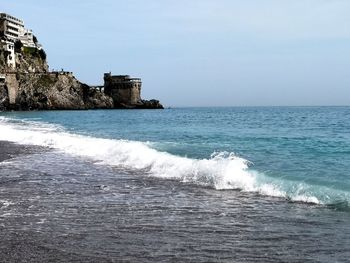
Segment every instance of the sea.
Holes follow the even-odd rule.
[[[8,141],[25,146],[41,146],[35,153],[20,155],[0,163],[0,230],[25,235],[31,242],[80,258],[82,262],[204,262],[350,262],[350,107],[203,107],[199,108],[171,108],[163,110],[108,110],[12,112],[0,113],[0,141]]]

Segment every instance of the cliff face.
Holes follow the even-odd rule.
[[[15,48],[15,68],[6,61],[11,52],[6,51],[0,43],[0,111],[9,110],[39,110],[62,109],[100,109],[123,108],[164,108],[158,101],[154,100],[149,101],[141,100],[139,88],[137,96],[131,96],[127,90],[114,90],[114,94],[118,94],[117,98],[111,94],[105,93],[98,89],[89,86],[78,81],[71,72],[49,72],[45,52],[37,48],[25,47]]]
[[[90,89],[90,87],[79,82],[73,75],[65,73],[25,74],[17,73],[16,75],[18,79],[18,92],[14,109],[26,110],[41,109],[81,109],[104,108],[113,108],[113,103],[112,99],[99,92]]]
[[[22,47],[22,48],[17,50],[17,52],[15,52],[15,56],[16,66],[15,71],[19,73],[44,73],[48,72],[48,67],[49,69],[46,59],[46,54],[44,50],[39,51],[39,50],[35,48]],[[7,70],[11,71],[14,69],[8,68],[7,69]]]
[[[113,108],[113,99],[98,91],[78,81],[71,73],[65,72],[49,72],[47,63],[45,58],[40,55],[38,50],[33,48],[22,48],[20,51],[15,53],[16,68],[12,68],[6,64],[6,51],[0,50],[0,73],[6,80],[0,79],[0,110],[37,110],[60,109],[84,109],[107,108]]]

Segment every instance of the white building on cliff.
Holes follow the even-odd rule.
[[[0,33],[1,45],[4,50],[8,52],[7,59],[7,63],[10,68],[15,68],[15,49],[14,45],[16,41],[20,40],[24,47],[36,48],[41,49],[41,45],[38,44],[34,38],[32,31],[25,28],[23,21],[17,18],[5,13],[0,13]]]

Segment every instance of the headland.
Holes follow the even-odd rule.
[[[91,86],[77,80],[72,72],[62,71],[51,71],[47,62],[47,55],[42,46],[38,41],[37,37],[33,34],[32,30],[26,29],[22,20],[8,14],[0,13],[0,111],[15,110],[72,110],[95,109],[162,109],[163,107],[158,100],[145,100],[141,98],[141,79],[137,78],[133,78],[128,75],[113,75],[110,73],[104,73],[104,84],[100,86]]]

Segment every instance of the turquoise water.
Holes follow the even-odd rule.
[[[160,177],[165,180],[169,178],[200,185],[208,186],[218,189],[237,189],[249,192],[257,192],[262,195],[278,196],[287,200],[321,204],[340,209],[348,210],[350,201],[350,107],[235,107],[231,108],[178,108],[162,110],[115,110],[22,112],[0,113],[0,140],[6,140],[54,147],[70,154],[93,158],[108,165],[123,167],[133,171],[144,171],[151,176]]]
[[[349,262],[350,254],[350,175],[350,107],[237,107],[233,108],[178,108],[162,110],[112,110],[78,111],[10,112],[0,114],[0,153],[17,152],[13,148],[23,147],[22,153],[0,163],[0,222],[2,257],[9,262],[30,258],[39,262],[63,261],[86,262],[107,262],[124,260],[136,262]],[[15,244],[13,253],[7,253],[10,244]]]

